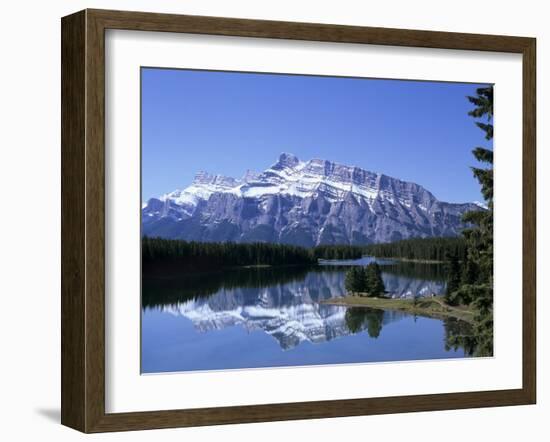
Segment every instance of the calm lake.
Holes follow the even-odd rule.
[[[354,261],[331,261],[308,267],[243,268],[208,274],[197,274],[179,278],[163,279],[144,278],[142,293],[142,373],[227,369],[433,359],[467,357],[466,351],[449,344],[455,335],[469,332],[469,325],[454,319],[433,319],[400,312],[319,304],[322,300],[345,295],[344,280],[346,270],[351,265],[367,265],[373,258],[364,258]],[[386,289],[392,297],[430,296],[445,293],[445,283],[442,265],[402,263],[379,260]]]

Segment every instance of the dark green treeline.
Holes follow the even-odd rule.
[[[343,245],[320,245],[313,248],[312,252],[316,259],[338,260],[342,260],[357,259],[361,258],[364,254],[364,247],[359,246]]]
[[[319,259],[330,259],[335,260],[358,259],[365,255],[387,258],[402,258],[414,260],[441,261],[454,257],[461,261],[466,257],[466,243],[464,238],[417,238],[390,243],[365,246],[335,245],[322,245],[309,249],[292,245],[265,243],[203,242],[192,242],[159,238],[142,237],[142,260],[145,271],[160,265],[166,267],[173,266],[181,271],[212,270],[229,267],[252,265],[307,265],[316,264]]]
[[[463,259],[466,255],[466,240],[462,237],[438,237],[436,238],[415,238],[403,240],[391,243],[385,243],[368,245],[363,248],[366,255],[374,256],[382,258],[401,258],[413,260],[438,261],[446,261],[450,255]]]
[[[314,255],[310,250],[300,247],[288,245],[261,243],[234,243],[230,242],[218,243],[192,242],[157,238],[142,237],[142,262],[144,267],[157,263],[177,263],[181,268],[200,269],[208,270],[234,266],[257,265],[300,265],[313,264],[317,261]]]

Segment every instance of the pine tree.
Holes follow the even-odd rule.
[[[447,258],[447,271],[448,275],[445,299],[447,303],[452,304],[456,303],[453,295],[460,286],[461,284],[461,272],[460,263],[457,255],[448,253]]]
[[[364,280],[362,268],[357,266],[351,266],[346,273],[345,278],[345,289],[352,294],[364,291],[364,285],[363,280]]]
[[[385,292],[385,288],[381,274],[380,266],[376,263],[371,263],[365,267],[357,266],[353,266],[346,272],[344,284],[347,291],[353,294],[359,293],[363,296],[377,297],[383,295]]]
[[[493,270],[493,151],[482,147],[478,147],[473,150],[474,157],[480,162],[487,164],[487,168],[472,167],[474,177],[480,182],[482,194],[488,205],[488,211],[471,211],[466,213],[463,218],[464,221],[470,223],[473,227],[464,231],[467,242],[466,266],[473,266],[473,271],[477,271],[478,275],[474,279],[473,275],[468,275],[466,282],[472,284],[482,284],[487,283],[492,286]],[[487,118],[488,123],[476,123],[486,134],[485,138],[489,140],[493,138],[493,127],[492,123],[493,113],[493,87],[489,86],[484,88],[477,88],[477,97],[468,97],[469,101],[477,106],[468,114],[476,118]]]
[[[487,356],[492,355],[493,349],[493,197],[493,152],[483,147],[476,147],[473,151],[474,157],[480,162],[486,164],[486,168],[472,167],[473,175],[480,182],[482,195],[487,203],[488,211],[473,211],[465,213],[463,220],[473,226],[463,231],[467,243],[462,285],[454,292],[454,299],[464,303],[470,303],[477,309],[474,337],[476,344],[476,354],[480,356]],[[492,121],[493,115],[493,86],[476,89],[476,97],[466,97],[476,107],[468,113],[475,118],[485,118],[487,122],[476,122],[477,126],[485,132],[485,139],[492,140],[494,132]]]
[[[375,262],[368,264],[365,270],[365,292],[371,297],[377,297],[383,295],[385,292],[385,288],[383,280],[381,274],[381,270],[379,265]]]

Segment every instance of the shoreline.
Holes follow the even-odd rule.
[[[448,261],[440,260],[417,259],[413,259],[398,257],[379,257],[371,255],[364,255],[359,258],[339,259],[329,259],[319,258],[318,261],[319,264],[335,262],[342,261],[351,261],[358,260],[364,258],[373,258],[376,260],[383,260],[401,262],[411,263],[428,264],[444,264]],[[384,264],[379,265],[392,265],[390,264],[382,263]]]
[[[394,310],[401,311],[416,315],[440,319],[453,318],[472,324],[474,321],[474,311],[467,307],[457,307],[446,304],[442,296],[418,298],[415,306],[414,299],[392,298],[375,298],[353,295],[349,295],[339,298],[331,298],[319,302],[322,304],[352,307],[366,307],[384,310]]]
[[[425,264],[443,264],[447,261],[439,260],[417,259],[413,259],[398,257],[380,257],[372,256],[373,258],[378,259],[390,260],[404,262],[416,263]]]

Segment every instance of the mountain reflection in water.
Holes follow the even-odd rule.
[[[142,363],[144,372],[173,371],[192,369],[235,368],[321,363],[368,362],[372,360],[392,360],[417,359],[466,356],[464,350],[449,345],[447,321],[428,318],[414,318],[402,312],[328,305],[319,301],[346,295],[343,282],[349,261],[310,267],[282,267],[237,269],[211,274],[196,274],[174,279],[144,279],[142,293],[143,315]],[[421,267],[408,264],[383,263],[383,278],[387,290],[393,297],[424,296],[444,293],[445,287],[442,270],[433,265]],[[166,315],[189,321],[193,330],[186,328],[184,333],[188,339],[204,340],[203,345],[194,355],[186,352],[184,346],[177,349],[184,356],[167,355],[165,361],[154,360],[165,342],[155,337],[165,332],[169,341],[173,337],[164,326]],[[232,345],[255,347],[253,343],[261,339],[256,331],[276,342],[280,350],[270,350],[269,357],[238,361],[239,357],[235,352],[216,362],[215,349],[223,344],[227,350],[226,340],[232,336]],[[384,338],[384,328],[394,323],[401,323],[405,330],[392,337],[391,347],[375,357],[357,345],[356,339],[372,341]],[[406,341],[417,338],[424,348],[419,348],[414,357],[405,346],[411,344]],[[463,333],[467,324],[453,322],[452,333]],[[326,349],[326,356],[319,352],[320,347],[339,341],[336,352],[333,345]],[[300,357],[300,352],[312,353],[306,343],[316,346],[315,357],[305,355]],[[212,351],[201,360],[197,353],[205,352],[209,345]],[[364,258],[355,263],[363,266],[370,259]],[[262,344],[261,352],[267,352],[270,344]],[[282,355],[289,351],[293,357]],[[285,363],[286,359],[297,361]],[[230,331],[230,335],[219,335]],[[245,330],[243,334],[236,329]]]

